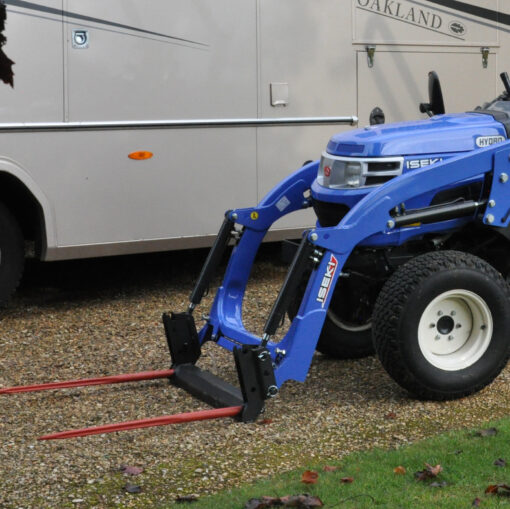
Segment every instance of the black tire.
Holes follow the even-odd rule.
[[[339,359],[356,359],[366,357],[374,354],[371,327],[371,318],[372,304],[368,302],[363,310],[357,310],[356,315],[353,319],[353,309],[349,307],[352,302],[359,302],[358,298],[353,299],[349,279],[337,282],[329,310],[317,344],[316,350],[325,355]],[[296,292],[296,297],[289,307],[288,317],[292,320],[298,312],[308,279],[307,277],[301,285],[300,291]],[[345,309],[348,316],[343,315]]]
[[[490,383],[505,366],[510,354],[510,288],[500,274],[489,264],[476,256],[456,251],[444,251],[424,254],[415,258],[398,269],[385,284],[377,299],[373,315],[373,333],[374,345],[378,356],[389,375],[402,387],[422,399],[443,400],[460,398],[476,392]]]
[[[5,305],[18,286],[23,272],[24,264],[24,241],[22,233],[16,220],[4,205],[0,202],[0,307]]]

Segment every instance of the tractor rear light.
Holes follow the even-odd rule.
[[[382,184],[401,174],[403,166],[403,158],[399,157],[387,158],[352,158],[337,156],[333,156],[327,153],[323,153],[320,164],[317,178],[319,185],[332,189],[344,189],[366,187],[370,187]]]

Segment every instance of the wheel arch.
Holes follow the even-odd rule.
[[[48,198],[26,170],[11,160],[0,159],[0,200],[9,210],[17,220],[25,238],[35,242],[36,256],[41,259],[45,259],[48,245],[56,245],[56,239],[54,223],[54,215]]]

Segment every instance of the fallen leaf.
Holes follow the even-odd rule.
[[[256,422],[259,425],[268,425],[273,423],[273,420],[268,418],[266,418]]]
[[[477,507],[479,507],[481,502],[481,499],[477,497],[477,498],[474,499],[472,503],[472,506]]]
[[[312,509],[324,506],[323,502],[317,497],[306,494],[301,495],[285,496],[280,498],[274,497],[264,496],[258,499],[251,499],[245,504],[244,509],[266,509],[272,507],[292,507],[304,509]]]
[[[175,503],[192,503],[198,501],[199,497],[199,496],[195,494],[191,494],[191,495],[178,496],[175,501],[177,502]]]
[[[319,476],[317,472],[308,470],[302,474],[301,482],[307,484],[315,484],[318,482],[318,478]]]
[[[486,494],[491,494],[503,496],[510,496],[510,486],[505,484],[498,484],[496,485],[489,485],[485,491]]]
[[[135,476],[140,474],[143,472],[143,468],[134,466],[122,465],[121,465],[119,469],[122,472],[126,475],[128,475]]]
[[[447,481],[437,482],[438,481],[434,482],[429,485],[430,487],[441,488],[447,486]]]
[[[415,478],[419,481],[422,481],[429,478],[425,470],[421,470],[423,471],[418,471],[414,473]]]
[[[493,428],[490,428],[478,431],[474,434],[477,436],[484,437],[493,436],[497,434],[498,432],[497,428],[491,427]]]
[[[341,482],[344,483],[351,483],[355,480],[354,479],[353,477],[343,477],[342,479],[341,477]]]
[[[438,474],[443,470],[442,466],[438,464],[439,465],[434,466],[434,467],[426,463],[426,470],[430,473],[432,477],[437,477]]]
[[[431,466],[430,464],[426,463],[425,464],[425,469],[421,471],[419,471],[415,473],[415,477],[420,481],[437,477],[442,470],[443,470],[441,465]]]
[[[140,493],[142,490],[141,486],[137,485],[129,484],[129,483],[124,486],[124,489],[127,493],[134,494]]]
[[[336,471],[340,468],[337,466],[330,466],[328,465],[323,467],[323,471],[327,472]]]
[[[392,412],[389,412],[389,413],[385,415],[385,419],[390,420],[396,419],[396,413]]]
[[[279,500],[282,505],[286,507],[294,507],[306,509],[312,509],[318,507],[323,507],[324,505],[320,498],[306,494],[301,495],[281,497]]]
[[[402,466],[397,466],[399,467],[395,467],[393,471],[394,471],[395,474],[400,475],[404,475],[406,473],[406,469]]]
[[[500,467],[506,467],[506,463],[507,464],[505,460],[501,458],[498,459],[494,461],[494,465]]]
[[[260,499],[249,499],[247,503],[245,504],[244,509],[267,509],[265,508],[271,507],[272,503],[269,501],[263,499],[269,499],[269,497],[263,497]]]

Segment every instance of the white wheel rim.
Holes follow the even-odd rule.
[[[368,330],[372,327],[371,321],[366,322],[368,323],[358,325],[350,324],[343,321],[330,309],[328,309],[327,314],[329,318],[335,325],[341,329],[352,332],[360,332]]]
[[[418,339],[420,348],[427,361],[437,368],[448,371],[456,371],[464,369],[476,363],[488,349],[493,333],[493,321],[491,312],[486,302],[478,295],[470,291],[457,289],[443,293],[430,302],[422,314],[418,327]]]

